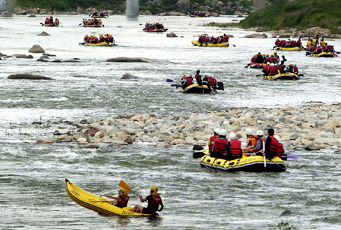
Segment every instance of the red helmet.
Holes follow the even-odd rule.
[[[313,38],[316,39],[316,37]]]

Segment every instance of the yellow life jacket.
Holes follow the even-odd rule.
[[[307,47],[311,46],[312,41],[311,43],[311,41],[307,41]]]
[[[316,40],[318,39],[313,39],[312,42],[313,45],[316,45],[318,41]]]
[[[321,46],[323,47],[325,45],[325,41],[323,39],[320,43]]]

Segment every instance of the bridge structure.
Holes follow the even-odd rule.
[[[6,11],[10,12],[14,12],[14,0],[0,0],[0,11],[2,12]]]

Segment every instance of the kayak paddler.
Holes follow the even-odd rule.
[[[108,195],[100,195],[101,198],[103,196],[109,198],[114,199],[114,201],[108,201],[107,203],[111,204],[120,208],[126,207],[128,203],[129,199],[129,197],[127,193],[127,190],[123,188],[120,188],[118,191],[118,197],[116,197]]]
[[[150,195],[145,198],[142,198],[142,196],[139,196],[141,202],[143,202],[147,201],[148,203],[148,204],[147,208],[144,207],[140,205],[135,205],[131,211],[132,212],[142,213],[147,214],[156,214],[157,211],[161,212],[164,206],[162,202],[162,200],[159,193],[156,192],[158,192],[158,188],[156,186],[152,186],[150,189]],[[159,207],[159,206],[161,206],[160,210]]]

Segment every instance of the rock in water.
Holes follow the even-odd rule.
[[[36,75],[26,74],[13,74],[15,75],[11,75],[6,79],[23,79],[38,80],[52,80],[52,78]]]
[[[29,51],[29,52],[34,53],[44,53],[45,52],[40,45],[34,45]]]
[[[148,60],[147,59],[137,58],[120,57],[119,57],[115,58],[112,58],[107,60],[107,62],[148,62]]]
[[[179,37],[173,32],[169,33],[168,32],[167,37]]]
[[[138,77],[128,73],[126,73],[120,78],[123,79],[137,79]]]
[[[49,34],[44,31],[39,34],[37,35],[40,36],[50,36],[50,34]]]

